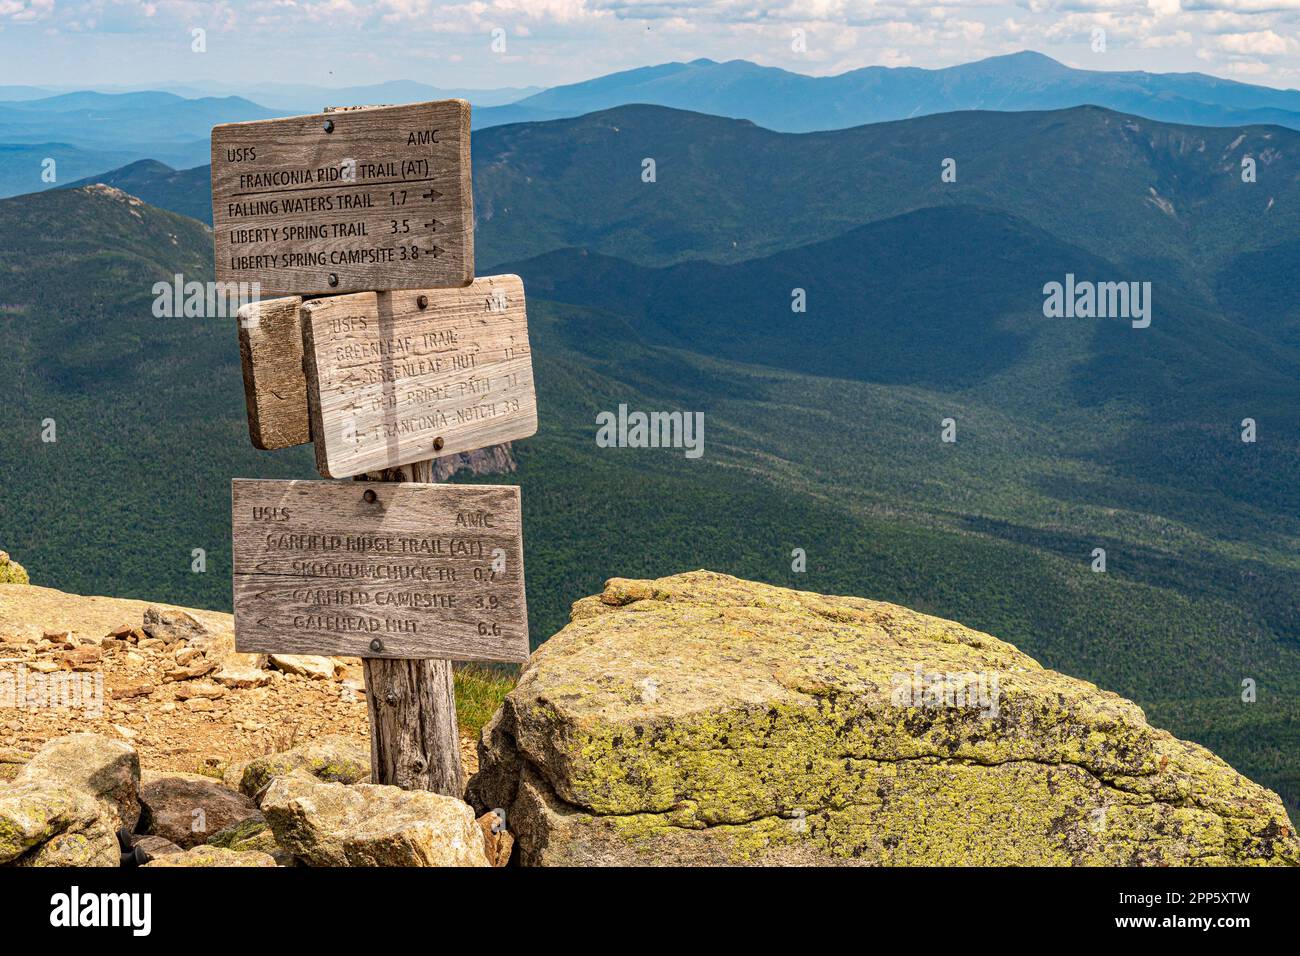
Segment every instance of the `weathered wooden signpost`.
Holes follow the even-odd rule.
[[[321,475],[361,482],[235,480],[232,491],[236,643],[240,651],[360,656],[366,677],[374,781],[462,796],[464,785],[453,691],[453,660],[521,662],[528,656],[520,502],[515,486],[431,484],[436,458],[528,437],[536,431],[537,415],[522,282],[516,276],[474,277],[468,104],[454,100],[218,126],[212,136],[214,222],[218,280],[249,282],[292,295],[251,304],[240,311],[239,332],[251,440],[258,448],[273,449],[313,442]]]
[[[217,274],[220,282],[258,282],[263,290],[296,294],[464,286],[474,279],[469,103],[460,99],[403,106],[328,111],[323,115],[229,124],[215,127],[212,136],[212,192]]]

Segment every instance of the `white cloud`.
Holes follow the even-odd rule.
[[[1179,47],[1187,47],[1193,45],[1196,41],[1195,37],[1189,32],[1180,30],[1173,33],[1147,37],[1141,41],[1140,45],[1146,49],[1163,49]]]
[[[0,0],[0,19],[8,19],[18,23],[30,22],[48,17],[55,9],[55,0]]]
[[[897,49],[888,48],[880,51],[879,64],[891,67],[906,66],[911,65],[912,59],[910,55]]]
[[[837,72],[872,64],[936,67],[1029,48],[1091,69],[1210,70],[1229,75],[1250,74],[1275,83],[1300,75],[1300,0],[942,0],[938,5],[925,0],[705,0],[0,0],[0,25],[39,19],[63,36],[84,35],[80,55],[68,52],[65,72],[86,62],[184,79],[195,70],[261,70],[260,79],[284,80],[286,69],[315,81],[364,82],[406,75],[450,85],[510,85],[568,82],[610,71],[670,60],[742,58],[804,72]],[[188,49],[188,30],[202,25],[222,53],[200,63],[174,55],[175,48]],[[0,49],[0,73],[29,74],[45,66],[38,52],[29,53],[25,69],[5,63],[6,55],[26,53],[12,41]],[[488,32],[499,26],[510,36],[509,57],[489,53]],[[791,53],[790,30],[806,29],[809,41],[806,55]],[[1106,30],[1106,53],[1093,53],[1089,43],[1095,28]]]
[[[1257,56],[1279,56],[1292,51],[1296,45],[1294,40],[1283,37],[1271,30],[1264,30],[1250,33],[1224,34],[1215,38],[1215,44],[1218,48],[1233,53]]]
[[[1224,66],[1224,71],[1229,74],[1250,77],[1258,77],[1270,73],[1270,68],[1267,64],[1257,61],[1234,61]]]
[[[1222,11],[1246,13],[1268,13],[1280,11],[1300,11],[1300,0],[1183,0],[1184,9],[1194,12],[1201,11]]]

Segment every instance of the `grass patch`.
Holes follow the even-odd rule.
[[[517,673],[513,670],[497,669],[471,663],[456,666],[454,674],[454,688],[458,721],[460,728],[476,735],[501,705],[506,695],[516,685]]]

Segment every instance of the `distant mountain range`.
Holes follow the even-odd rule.
[[[1160,123],[1092,107],[1046,112],[960,112],[812,134],[776,133],[743,121],[650,106],[629,106],[572,119],[480,129],[473,137],[477,259],[486,266],[572,247],[658,266],[696,259],[742,261],[831,238],[859,225],[929,206],[961,204],[1004,210],[1100,257],[1126,259],[1147,277],[1166,276],[1210,296],[1212,282],[1219,271],[1251,251],[1262,254],[1300,232],[1300,132],[1275,127],[1207,128]],[[210,222],[209,167],[178,171],[153,163],[139,163],[93,179],[119,187],[153,204]],[[1278,294],[1286,273],[1256,268],[1249,273],[1250,295]],[[1242,182],[1240,161],[1249,156],[1257,161],[1257,182]],[[1284,324],[1296,309],[1288,305],[1256,320]],[[943,159],[955,158],[957,182],[940,181]],[[656,159],[656,183],[641,182],[644,157]]]
[[[0,143],[0,196],[29,193],[43,190],[72,181],[95,181],[117,175],[116,167],[136,161],[168,169],[172,168],[153,160],[137,160],[137,154],[131,151],[92,147],[84,149],[65,142],[37,142],[25,144]],[[55,160],[54,173],[58,178],[54,184],[44,178],[50,159]]]
[[[740,60],[719,63],[706,59],[636,69],[546,90],[498,109],[512,121],[573,116],[631,103],[645,103],[749,120],[768,129],[792,132],[828,130],[957,110],[1049,110],[1089,104],[1170,122],[1216,126],[1271,124],[1300,128],[1300,91],[1255,86],[1199,74],[1162,74],[1072,69],[1044,55],[1027,51],[941,69],[869,67],[833,76],[814,77]],[[485,110],[481,125],[494,125],[495,113]]]
[[[189,98],[238,96],[271,108],[295,114],[315,112],[327,105],[394,104],[449,98],[464,98],[476,107],[497,106],[514,102],[542,91],[542,86],[482,88],[441,87],[413,80],[394,80],[371,84],[345,87],[330,87],[301,83],[242,83],[238,81],[191,81],[183,83],[161,82],[124,88],[104,87],[101,91],[109,93],[128,93],[149,90],[162,90]],[[6,94],[8,90],[37,90],[37,88],[0,87],[0,100],[29,98],[25,96]],[[37,95],[51,96],[56,91],[42,90]]]
[[[105,174],[86,177],[59,188],[75,189],[97,183],[120,189],[153,205],[210,224],[212,219],[210,179],[210,166],[206,165],[183,170],[176,170],[165,164],[152,160],[140,160]]]
[[[857,225],[932,205],[979,205],[1005,210],[1095,254],[1134,262],[1143,274],[1170,274],[1192,284],[1204,283],[1206,266],[1300,233],[1300,132],[1273,127],[1207,128],[1166,124],[1089,106],[1050,112],[960,112],[812,134],[775,133],[743,121],[647,106],[630,106],[563,121],[492,128],[474,134],[475,214],[483,227],[476,254],[482,264],[504,261],[512,249],[534,254],[575,245],[634,261],[667,264],[689,259],[742,261],[841,234]],[[1250,156],[1257,162],[1257,182],[1242,182],[1241,161]],[[656,183],[641,182],[643,157],[656,160]],[[945,158],[956,160],[956,182],[944,183],[939,175]]]
[[[21,101],[46,98],[56,95],[58,91],[46,88],[22,85],[0,85],[0,101]]]
[[[209,136],[214,124],[285,115],[237,97],[190,99],[163,92],[112,94],[80,92],[41,98],[0,102],[0,196],[50,188],[42,176],[47,160],[54,160],[58,183],[67,183],[94,172],[104,172],[131,160],[150,159],[185,168],[205,162],[210,156]]]
[[[1034,111],[1093,105],[1147,118],[1182,124],[1212,126],[1277,125],[1300,130],[1300,93],[1223,80],[1202,74],[1161,74],[1071,69],[1042,54],[1023,52],[941,69],[869,67],[834,76],[813,77],[739,60],[660,64],[539,91],[529,88],[491,90],[445,89],[410,80],[331,90],[297,84],[274,84],[245,88],[236,83],[173,86],[172,92],[68,93],[50,96],[33,87],[0,87],[0,142],[11,150],[9,162],[0,162],[0,197],[48,187],[40,178],[40,161],[48,156],[67,163],[75,175],[59,175],[62,184],[139,159],[154,159],[180,170],[206,161],[211,125],[314,111],[329,105],[393,103],[460,95],[474,103],[474,128],[569,118],[630,104],[650,104],[746,120],[773,131],[812,132],[965,110]],[[241,90],[251,95],[213,97],[213,91]]]
[[[833,129],[957,110],[1048,110],[1090,104],[1160,120],[1197,125],[1275,124],[1296,127],[1300,119],[1300,92],[1256,86],[1196,73],[1175,74],[1076,69],[1036,52],[1024,51],[940,69],[871,66],[832,76],[811,76],[741,60],[722,62],[706,59],[649,66],[546,89],[456,90],[406,80],[334,90],[296,84],[241,85],[237,82],[162,87],[186,96],[237,95],[275,109],[309,113],[329,103],[394,103],[455,96],[467,99],[475,106],[478,127],[569,117],[639,102],[750,120],[772,130],[798,132]]]
[[[327,105],[398,104],[450,98],[466,99],[476,108],[496,107],[518,101],[541,91],[540,87],[525,87],[484,89],[439,87],[411,80],[395,80],[376,84],[339,88],[328,88],[303,84],[262,84],[248,89],[231,85],[226,87],[227,95],[240,95],[272,108],[296,114],[316,112]],[[217,91],[213,86],[207,86],[208,96]]]

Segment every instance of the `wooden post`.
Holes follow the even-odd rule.
[[[455,703],[453,666],[450,660],[414,660],[363,658],[371,741],[372,782],[414,790],[426,790],[463,799],[465,784]],[[355,477],[359,481],[403,481],[432,482],[434,461],[428,460]]]

